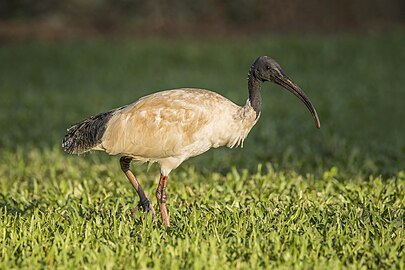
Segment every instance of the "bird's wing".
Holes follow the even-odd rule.
[[[111,154],[124,154],[136,157],[146,161],[159,159],[172,156],[177,156],[182,155],[187,147],[201,140],[205,129],[215,116],[215,112],[222,103],[231,103],[230,101],[215,93],[205,90],[179,89],[161,92],[147,96],[128,106],[118,112],[112,117],[108,123],[107,128],[102,139],[101,148]],[[199,146],[205,151],[212,147],[206,142],[207,145]]]

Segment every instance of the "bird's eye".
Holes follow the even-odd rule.
[[[266,70],[270,70],[270,66],[268,64],[266,67]]]

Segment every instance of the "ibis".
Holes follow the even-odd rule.
[[[156,191],[156,196],[162,221],[165,226],[170,227],[170,223],[166,205],[167,199],[166,190],[169,173],[176,168],[184,161],[192,157],[197,156],[213,148],[224,146],[231,148],[241,145],[246,137],[261,115],[262,100],[261,91],[262,83],[270,81],[281,86],[299,98],[309,110],[315,122],[316,127],[320,129],[320,122],[316,110],[307,96],[293,81],[289,79],[280,66],[272,57],[262,56],[255,60],[248,72],[248,98],[244,106],[237,105],[228,99],[215,92],[203,89],[183,88],[163,91],[148,95],[128,105],[92,116],[68,128],[62,143],[64,150],[71,154],[79,154],[94,150],[104,151],[111,155],[119,155],[121,168],[139,196],[139,202],[134,211],[141,210],[145,212],[151,212],[154,218],[156,214],[150,200],[143,190],[139,181],[130,168],[131,161],[158,163],[160,167],[160,178]]]

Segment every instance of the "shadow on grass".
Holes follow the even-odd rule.
[[[14,216],[19,215],[24,215],[28,213],[32,212],[33,209],[37,208],[40,203],[38,200],[32,200],[34,201],[24,203],[16,201],[15,199],[11,197],[7,197],[3,194],[0,194],[0,208],[4,209],[5,216],[6,215],[10,215]]]

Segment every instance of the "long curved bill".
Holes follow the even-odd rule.
[[[314,120],[317,128],[320,128],[320,121],[317,113],[315,108],[305,93],[292,81],[282,72],[280,72],[280,74],[274,78],[274,82],[286,89],[292,93],[300,99],[306,106],[311,113]]]

